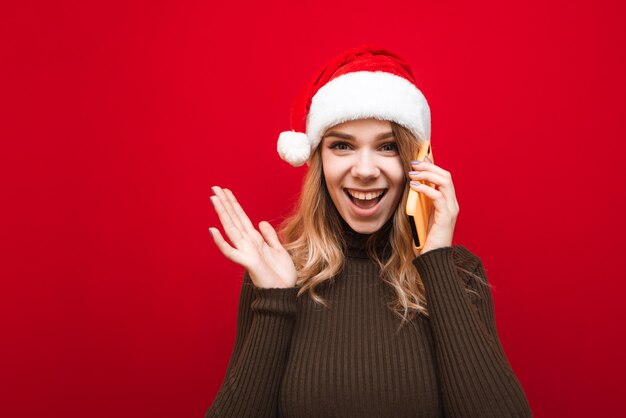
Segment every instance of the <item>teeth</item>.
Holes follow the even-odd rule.
[[[377,198],[382,195],[385,191],[373,192],[363,193],[346,189],[351,196],[358,199],[363,200],[371,200]]]

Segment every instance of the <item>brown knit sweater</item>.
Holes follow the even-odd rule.
[[[424,281],[430,318],[419,315],[397,333],[398,319],[386,305],[395,297],[392,289],[379,278],[380,269],[365,253],[366,235],[354,232],[344,221],[344,235],[347,241],[345,266],[342,273],[318,288],[320,295],[330,302],[330,309],[316,304],[306,294],[296,298],[298,289],[263,289],[254,287],[246,271],[240,296],[235,346],[222,385],[205,417],[278,417],[293,418],[316,417],[481,417],[528,417],[532,415],[526,396],[502,349],[497,332],[490,290],[465,273],[457,272],[455,264],[487,279],[480,259],[460,245],[435,249],[417,257],[412,261]],[[389,221],[380,231],[377,249],[383,257],[389,254],[388,236],[391,225]],[[464,286],[475,290],[481,297],[466,293]]]

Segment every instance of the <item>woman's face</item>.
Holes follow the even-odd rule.
[[[324,177],[331,199],[342,217],[354,231],[365,234],[373,233],[380,229],[394,213],[402,196],[406,179],[402,162],[400,158],[390,122],[373,119],[362,119],[342,123],[327,129],[320,144]]]

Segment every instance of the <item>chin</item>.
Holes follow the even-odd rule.
[[[352,220],[347,220],[348,225],[356,232],[362,234],[371,234],[377,231],[383,226],[385,222],[356,222]]]

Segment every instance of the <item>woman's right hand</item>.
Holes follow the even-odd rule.
[[[281,244],[276,232],[269,222],[263,221],[259,223],[260,233],[256,230],[230,190],[213,185],[212,189],[214,193],[210,198],[226,234],[234,246],[234,248],[224,239],[217,228],[208,228],[216,245],[228,259],[246,268],[254,285],[260,288],[288,288],[296,286],[297,272],[291,257]]]

